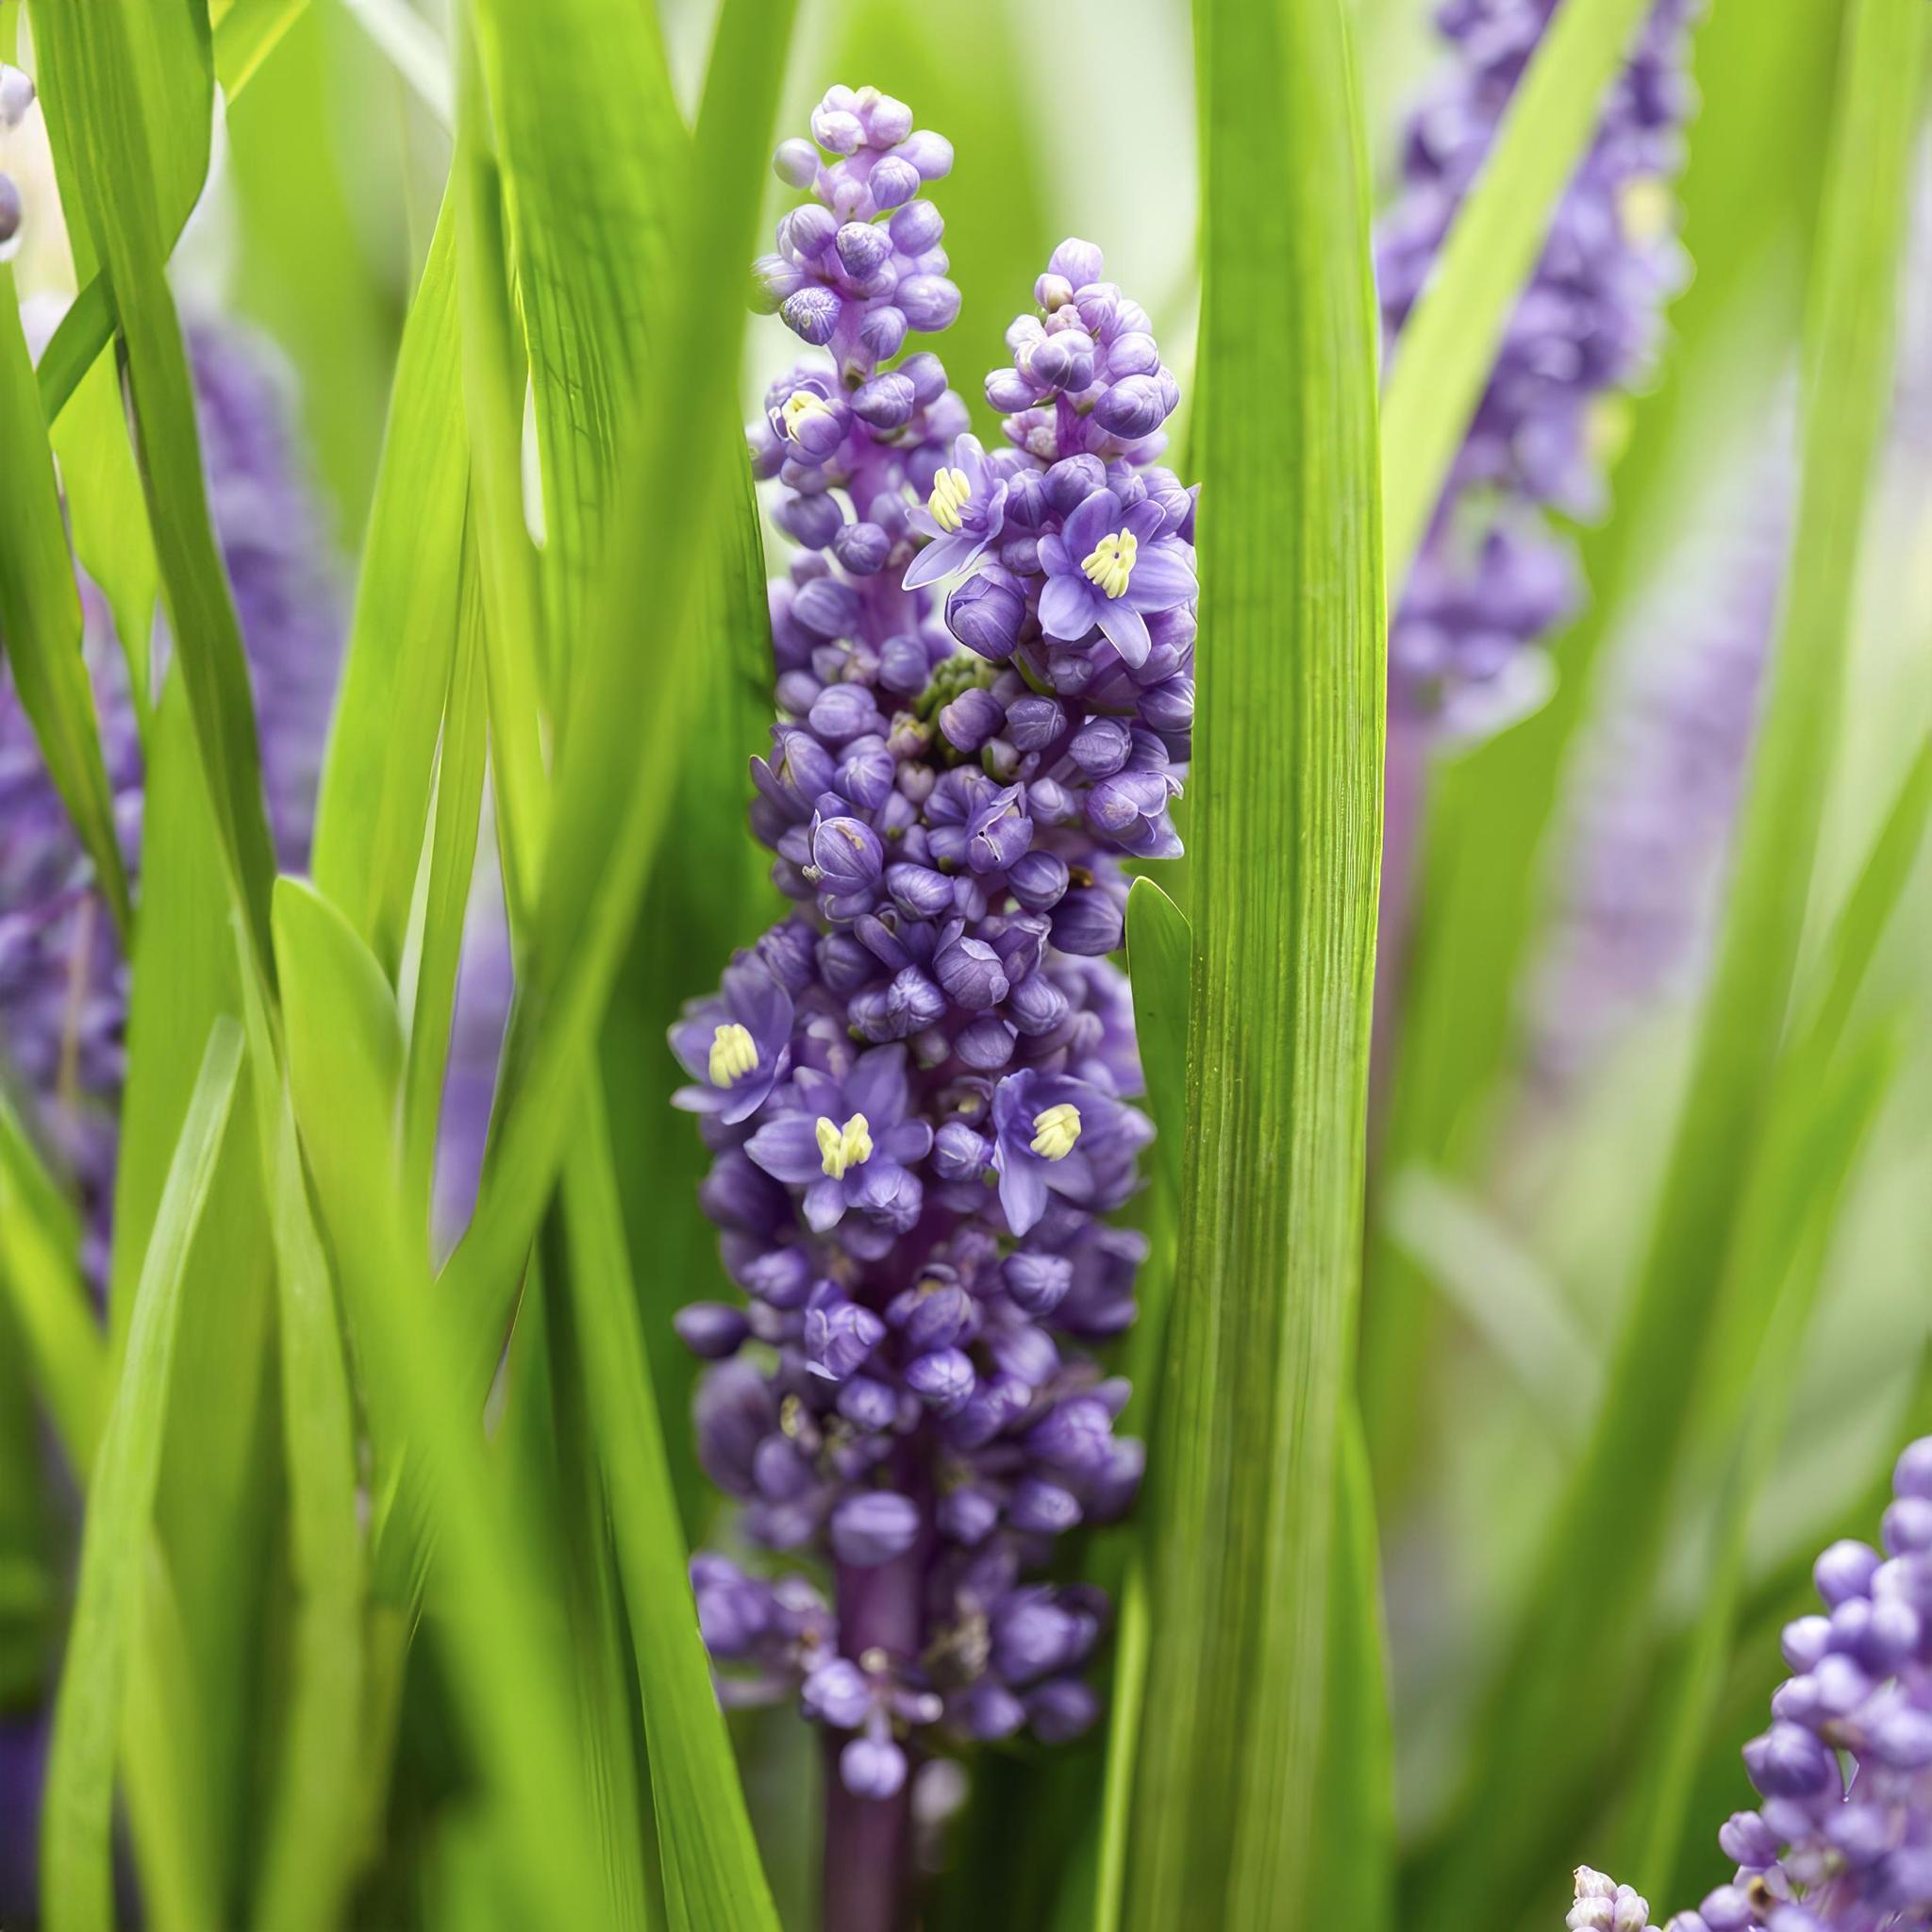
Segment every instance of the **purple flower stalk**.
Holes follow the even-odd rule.
[[[1922,1932],[1932,1924],[1932,1437],[1906,1448],[1894,1468],[1894,1500],[1884,1515],[1880,1550],[1854,1541],[1835,1543],[1820,1556],[1812,1573],[1823,1607],[1786,1625],[1781,1649],[1794,1674],[1773,1694],[1771,1728],[1743,1748],[1744,1765],[1762,1800],[1757,1809],[1734,1814],[1718,1833],[1721,1848],[1738,1866],[1734,1878],[1669,1921],[1664,1932]],[[1580,1871],[1571,1927],[1635,1932],[1648,1924],[1641,1899],[1626,1918],[1592,1916],[1617,1890],[1599,1874]]]
[[[758,279],[792,331],[830,353],[775,385],[750,436],[756,471],[782,486],[772,513],[802,550],[771,595],[778,715],[769,757],[754,760],[753,825],[799,910],[734,961],[718,994],[691,1005],[671,1036],[714,1163],[700,1195],[746,1304],[688,1307],[677,1326],[708,1368],[695,1403],[701,1457],[755,1545],[817,1559],[830,1597],[804,1574],[757,1578],[718,1554],[692,1565],[701,1620],[728,1699],[792,1698],[828,1732],[838,1769],[828,1820],[827,1923],[860,1931],[895,1922],[907,1864],[909,1779],[922,1757],[1026,1731],[1048,1743],[1077,1735],[1098,1712],[1082,1672],[1109,1619],[1100,1591],[1040,1577],[1067,1532],[1120,1515],[1138,1489],[1142,1447],[1113,1433],[1128,1391],[1087,1352],[1130,1324],[1141,1238],[1107,1221],[1135,1190],[1145,1121],[1125,982],[1104,957],[1122,943],[1125,858],[1167,857],[1192,721],[1194,493],[1153,461],[1178,394],[1141,308],[1107,281],[1097,248],[1063,242],[1008,336],[1014,362],[987,378],[1008,446],[984,451],[930,351],[888,367],[909,328],[941,328],[956,312],[938,215],[918,192],[950,164],[950,148],[874,91],[832,90],[812,120],[816,141],[781,147],[777,172],[815,198],[785,217]]]
[[[97,1283],[105,1278],[128,992],[127,968],[83,847],[71,827],[8,675],[0,669],[0,1060],[30,1102],[37,1124],[73,1180],[85,1212],[87,1270]],[[258,710],[268,809],[283,866],[306,863],[320,764],[341,640],[341,606],[318,508],[296,454],[283,378],[256,340],[228,325],[199,321],[189,333],[209,502],[241,622]],[[92,587],[84,587],[90,661],[103,747],[129,874],[138,875],[142,774],[139,736],[123,659]]]
[[[1574,610],[1578,593],[1572,551],[1549,519],[1596,514],[1604,498],[1603,412],[1607,400],[1641,382],[1655,360],[1663,306],[1686,277],[1666,189],[1681,163],[1681,128],[1695,100],[1684,65],[1685,32],[1696,0],[1657,0],[1639,44],[1607,101],[1597,136],[1558,207],[1541,261],[1509,323],[1496,363],[1391,625],[1391,708],[1463,731],[1486,729],[1532,705],[1547,673],[1524,652]],[[1401,192],[1377,230],[1376,258],[1385,332],[1400,356],[1400,333],[1432,270],[1456,213],[1491,147],[1507,104],[1554,15],[1556,0],[1443,0],[1436,17],[1454,58],[1407,125]]]

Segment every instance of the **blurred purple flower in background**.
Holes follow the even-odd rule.
[[[1597,136],[1558,207],[1545,249],[1513,315],[1430,530],[1396,605],[1391,627],[1391,707],[1398,714],[1436,720],[1455,732],[1485,731],[1534,706],[1545,685],[1547,667],[1525,652],[1574,611],[1578,594],[1572,551],[1549,517],[1590,518],[1605,508],[1605,403],[1643,381],[1656,358],[1664,306],[1688,274],[1674,230],[1667,185],[1682,164],[1682,128],[1695,102],[1683,57],[1696,0],[1657,0],[1638,46],[1606,101]],[[1378,226],[1375,250],[1384,327],[1396,358],[1403,327],[1428,278],[1457,212],[1490,152],[1511,94],[1554,16],[1557,0],[1444,0],[1436,16],[1454,55],[1407,125],[1401,192]]]
[[[1112,1432],[1128,1392],[1084,1351],[1129,1324],[1141,1237],[1104,1223],[1133,1192],[1145,1123],[1124,981],[1102,957],[1122,943],[1125,858],[1178,852],[1168,810],[1188,759],[1192,710],[1194,493],[1154,462],[1179,393],[1139,308],[1111,284],[1091,243],[1063,242],[1008,337],[1014,361],[986,380],[1009,447],[987,454],[929,351],[881,373],[909,330],[943,327],[957,310],[937,213],[919,192],[950,166],[951,148],[874,91],[832,90],[812,120],[818,143],[786,142],[777,172],[816,197],[785,217],[758,279],[791,329],[832,356],[774,384],[749,433],[757,474],[782,486],[772,516],[803,548],[771,596],[778,714],[769,756],[754,761],[753,829],[775,852],[774,880],[805,908],[736,959],[718,996],[691,1004],[673,1037],[714,1163],[700,1196],[749,1307],[693,1306],[677,1325],[708,1369],[695,1404],[701,1457],[755,1544],[815,1554],[830,1567],[832,1602],[801,1577],[767,1582],[709,1553],[692,1564],[702,1622],[729,1699],[791,1696],[838,1740],[833,1837],[874,1853],[827,1862],[828,1924],[882,1924],[904,1863],[908,1774],[937,1747],[1031,1732],[1055,1742],[1091,1724],[1098,1705],[1081,1674],[1109,1618],[1099,1591],[1036,1580],[1066,1532],[1122,1513],[1140,1481],[1141,1446]]]
[[[4,665],[0,667],[0,1071],[82,1208],[83,1268],[96,1293],[105,1295],[125,1049],[129,972],[114,927]],[[243,637],[258,721],[266,802],[281,865],[306,866],[321,763],[341,645],[343,610],[325,522],[296,444],[289,381],[273,351],[257,337],[227,323],[200,319],[188,331],[208,498]],[[143,776],[139,730],[122,652],[92,585],[82,584],[87,656],[124,853],[138,894]],[[0,1913],[29,1910],[34,1896],[40,1786],[45,1759],[45,1713],[34,1712],[0,1724]]]
[[[295,445],[287,375],[261,340],[229,324],[201,319],[188,329],[209,501],[242,628],[258,715],[266,800],[279,861],[288,870],[306,866],[319,774],[342,639],[342,603],[324,518]],[[88,1274],[98,1285],[105,1280],[126,1022],[127,971],[111,921],[93,886],[91,866],[49,777],[8,674],[0,669],[0,1067],[26,1097],[28,1111],[75,1185],[85,1214]],[[84,586],[89,665],[125,854],[138,884],[143,778],[139,731],[122,654],[92,588]]]

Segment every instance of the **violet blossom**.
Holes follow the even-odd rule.
[[[777,170],[814,199],[786,216],[758,278],[789,327],[829,356],[774,384],[749,433],[756,472],[780,486],[772,517],[802,548],[770,596],[778,719],[754,774],[752,823],[797,911],[733,962],[723,994],[692,1003],[673,1036],[714,1165],[700,1193],[745,1306],[696,1303],[677,1324],[707,1367],[695,1404],[701,1457],[752,1543],[817,1559],[816,1576],[762,1577],[708,1552],[691,1566],[701,1620],[727,1701],[791,1696],[835,1740],[833,1820],[903,1842],[911,1776],[924,1757],[1024,1731],[1058,1742],[1091,1724],[1099,1704],[1082,1675],[1110,1617],[1100,1591],[1040,1579],[1059,1538],[1128,1507],[1144,1462],[1141,1445],[1113,1432],[1129,1391],[1088,1352],[1129,1325],[1142,1238],[1106,1220],[1129,1198],[1151,1126],[1131,1103],[1141,1082],[1124,981],[1104,956],[1122,943],[1125,858],[1179,851],[1168,809],[1187,767],[1192,716],[1194,493],[1154,461],[1178,394],[1141,309],[1110,282],[1091,243],[1063,242],[1008,337],[1015,360],[987,379],[1008,446],[985,451],[929,350],[887,367],[909,332],[951,321],[941,218],[919,193],[949,165],[951,148],[874,91],[833,89]],[[854,1878],[828,1856],[828,1884],[871,1885],[827,1907],[836,1924],[881,1923],[891,1875]]]

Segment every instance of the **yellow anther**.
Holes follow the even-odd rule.
[[[722,1024],[715,1028],[708,1057],[708,1077],[713,1086],[725,1087],[757,1069],[758,1058],[756,1043],[746,1027],[739,1024]]]
[[[864,1113],[856,1113],[841,1127],[827,1117],[820,1117],[816,1124],[816,1140],[822,1158],[823,1172],[827,1177],[841,1179],[849,1168],[862,1164],[870,1158],[874,1150]]]
[[[1078,1108],[1071,1103],[1060,1103],[1043,1110],[1034,1117],[1035,1133],[1030,1144],[1032,1152],[1051,1161],[1063,1159],[1071,1153],[1081,1133],[1082,1124]]]
[[[1117,599],[1125,593],[1137,557],[1138,540],[1129,530],[1105,535],[1081,563],[1083,574],[1110,599]]]
[[[959,468],[942,468],[937,473],[928,504],[930,513],[943,533],[952,534],[959,530],[963,523],[962,509],[971,497],[971,480]]]
[[[811,391],[799,388],[789,396],[782,408],[786,435],[789,440],[799,441],[804,422],[816,417],[834,413],[831,405],[822,396]]]

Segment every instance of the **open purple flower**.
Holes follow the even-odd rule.
[[[952,466],[938,469],[926,507],[910,512],[911,528],[932,541],[912,559],[905,574],[901,587],[908,591],[926,587],[969,567],[1002,533],[1008,485],[994,473],[977,438],[965,434],[955,441]]]
[[[1152,1128],[1142,1116],[1087,1081],[1026,1067],[1002,1079],[994,1093],[991,1108],[1001,1204],[1013,1234],[1028,1234],[1046,1211],[1050,1191],[1078,1201],[1091,1197],[1095,1187],[1093,1154],[1118,1155],[1123,1145],[1140,1146],[1152,1137]]]
[[[848,1208],[858,1208],[901,1232],[916,1222],[924,1191],[908,1167],[929,1152],[934,1133],[924,1119],[908,1117],[910,1104],[905,1047],[895,1043],[862,1053],[842,1081],[809,1068],[799,1068],[792,1084],[796,1110],[775,1113],[753,1135],[745,1149],[758,1165],[780,1182],[805,1189],[804,1212],[812,1231],[822,1233],[838,1224]]]
[[[1126,509],[1113,490],[1104,488],[1088,495],[1069,516],[1063,531],[1043,538],[1038,551],[1047,576],[1041,597],[1040,619],[1047,637],[1078,642],[1097,625],[1128,665],[1137,669],[1146,661],[1151,644],[1145,615],[1175,608],[1194,597],[1197,580],[1185,548],[1177,540],[1160,536],[1166,519],[1161,506],[1150,497]]]
[[[700,1084],[677,1090],[673,1104],[689,1111],[717,1114],[726,1125],[742,1122],[762,1104],[788,1068],[793,1010],[792,999],[762,962],[749,953],[741,953],[724,974],[721,993],[687,1006],[684,1018],[672,1029],[671,1041],[678,1060]]]

